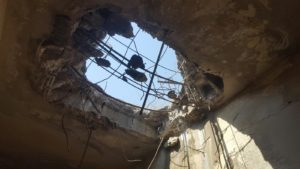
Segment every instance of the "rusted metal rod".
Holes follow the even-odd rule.
[[[171,81],[160,81],[159,79],[158,83],[161,83],[172,84],[185,85],[182,83],[178,82],[170,80]]]
[[[140,111],[140,115],[142,115],[144,109],[149,95],[149,91],[150,92],[153,81],[158,65],[158,64],[160,60],[161,55],[165,44],[163,41],[158,55],[157,60],[155,64],[154,69],[152,73],[152,74],[148,87],[145,97],[143,104]]]

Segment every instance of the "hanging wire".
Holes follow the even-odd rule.
[[[156,95],[151,102],[148,103],[146,107],[148,107],[155,102],[158,97],[157,96],[159,95],[157,91],[156,90],[155,83],[151,84],[153,85],[153,89],[152,89],[155,93]]]
[[[134,40],[133,43],[137,54],[140,55],[140,53],[138,51],[137,46]]]
[[[137,85],[141,85],[143,89],[144,88],[147,88],[147,86],[144,86],[140,84],[134,80],[130,78],[128,78],[128,80]],[[110,69],[113,71],[108,70],[108,68],[102,67],[100,67],[109,73],[111,74],[113,73],[111,72],[116,70],[110,67]],[[117,71],[115,72],[120,76],[117,76],[116,74],[112,75],[116,77],[116,78],[120,78],[123,74]],[[96,64],[96,62],[90,58],[89,59]],[[128,82],[127,82],[125,83],[132,84]],[[98,82],[94,83],[97,84],[98,84]]]
[[[107,54],[104,56],[110,56],[115,60],[120,63],[118,67],[116,68],[109,67],[109,69],[105,67],[101,66],[101,68],[102,68],[110,74],[108,77],[100,81],[95,83],[95,85],[107,80],[113,76],[114,76],[120,79],[124,74],[125,73],[121,73],[117,70],[121,67],[121,65],[128,67],[128,65],[123,61],[129,62],[129,59],[126,58],[127,52],[130,50],[135,52],[139,55],[145,58],[151,62],[155,62],[150,59],[146,57],[139,53],[137,46],[135,42],[135,39],[141,29],[139,29],[135,35],[131,40],[130,44],[126,45],[117,39],[111,36],[109,36],[105,43],[96,39],[86,32],[82,31],[81,33],[88,37],[92,40],[99,46],[101,50],[105,52]],[[163,97],[168,95],[167,94],[163,92],[170,91],[172,88],[169,83],[169,88],[163,87],[160,83],[160,87],[161,86],[158,91],[154,85],[154,89],[150,89],[149,95],[153,96],[154,97],[154,101],[153,102],[157,99],[161,99],[174,104],[175,102],[165,98]],[[181,82],[178,82],[172,79],[170,79],[176,75],[176,74],[181,72],[172,70],[163,66],[157,65],[167,70],[174,72],[174,75],[171,76],[171,78],[167,78],[160,75],[156,73],[153,74],[156,78],[165,80],[170,83],[175,83],[174,85],[175,89],[181,85],[185,85]],[[111,47],[107,45],[109,38],[111,38],[115,40],[121,44],[127,47],[124,55],[122,55]],[[143,94],[142,99],[146,91],[143,89],[149,88],[149,86],[145,86],[141,83],[137,83],[134,79],[128,78],[128,82],[124,81],[125,82],[135,88],[143,92]],[[166,48],[161,56],[159,60],[164,56],[167,51],[168,48]],[[147,69],[143,69],[147,73],[151,74],[154,72],[151,72]],[[136,50],[134,51],[131,47],[132,42],[134,45]],[[90,64],[89,62],[89,67],[92,62],[96,63],[95,61],[90,58],[91,62]],[[147,108],[150,105],[148,104]]]
[[[129,82],[124,82],[137,89],[139,89],[140,91],[142,91],[142,92],[147,92],[143,88],[147,89],[148,88],[148,86],[144,86],[144,85],[140,84],[134,80],[133,79],[128,78],[129,81],[131,81],[132,83],[129,83]],[[167,94],[161,92],[155,91],[155,89],[151,89],[151,91],[153,91],[154,93],[150,93],[150,95],[152,95],[152,96],[157,96],[157,95],[160,95],[159,98],[161,98],[163,100],[167,101],[167,102],[170,102],[170,103],[176,103],[174,101],[169,100],[163,97],[161,97],[161,94],[162,96],[167,96]],[[123,74],[117,71],[115,72],[120,75],[120,76],[117,76],[115,73],[114,75],[116,78],[120,78],[121,75]],[[112,72],[106,68],[105,67],[100,67],[103,68],[104,70],[107,71],[108,73],[112,74]],[[92,62],[97,63],[95,61],[89,58]],[[138,87],[139,85],[141,85],[142,88],[140,88]],[[111,69],[114,70],[113,68],[109,68]],[[133,85],[132,83],[134,83]],[[135,83],[136,85],[134,85]],[[97,84],[97,83],[94,83]],[[138,86],[135,86],[138,85]]]
[[[145,92],[142,92],[142,96],[141,96],[140,100],[142,100],[145,94]],[[140,86],[142,90],[142,88],[143,86],[141,82]]]
[[[136,108],[140,108],[141,107],[127,102],[125,102],[119,99],[113,97],[109,95],[99,88],[99,86],[92,83],[86,79],[86,77],[79,73],[74,67],[71,66],[67,68],[73,73],[74,77],[79,79],[82,82],[96,90],[98,92],[106,96],[107,97],[112,99],[123,104],[125,104]],[[144,109],[148,111],[165,112],[170,112],[170,110],[157,110],[146,108]]]
[[[127,82],[124,82],[135,88],[143,92],[147,92],[145,90],[141,89],[140,88],[136,86],[131,83]],[[164,100],[171,103],[176,103],[163,97],[160,97],[160,99]],[[103,69],[109,73],[113,73],[111,71],[104,67],[102,67]],[[139,84],[135,81],[129,78],[127,79],[131,80],[133,83],[137,83],[139,85],[141,84]],[[149,95],[156,96],[156,94],[150,93],[149,94]],[[161,94],[167,96],[166,94],[159,92]],[[118,74],[122,74],[120,72],[116,71]],[[120,78],[116,75],[113,75],[118,78]],[[95,85],[98,85],[96,84],[92,83]],[[94,62],[96,61],[91,60]],[[145,88],[147,88],[146,86]]]
[[[162,60],[169,48],[167,45],[166,48],[163,53],[160,59],[161,60]],[[177,72],[175,73],[181,73],[179,72],[175,71]]]
[[[155,160],[161,147],[163,144],[161,143],[163,143],[165,139],[163,136],[161,139],[160,137],[160,142],[153,157],[150,163],[147,168],[148,169],[150,169],[152,167],[153,163]]]
[[[86,68],[87,69],[90,67],[93,62],[90,62]]]
[[[108,37],[105,42],[107,44],[111,37],[112,36],[108,36]],[[107,53],[103,58],[105,59],[108,55]]]
[[[170,71],[178,73],[181,73],[178,71],[176,71],[161,65],[158,65],[158,66]],[[145,56],[146,55],[139,54],[140,56],[153,63],[154,63],[156,62],[152,60]],[[116,38],[114,37],[110,37],[120,43],[122,45],[126,47],[128,46]],[[128,49],[132,51],[134,52],[138,52],[137,51],[131,48]]]
[[[160,59],[161,60],[164,55],[165,55],[168,48],[167,46],[163,53]],[[155,66],[153,65],[147,68],[148,70],[152,68],[153,67]],[[176,71],[171,71],[174,72],[176,74],[181,73]],[[167,68],[166,70],[168,70]],[[160,67],[161,67],[161,66],[160,65]],[[164,67],[164,69],[165,69],[165,68]]]
[[[103,90],[106,91],[107,86],[107,82],[106,81],[105,86]]]
[[[156,101],[157,97],[154,97],[154,99],[152,101],[148,103],[146,107],[149,108],[151,104],[152,104]]]
[[[118,67],[114,70],[112,74],[111,74],[106,78],[98,82],[95,83],[98,84],[102,82],[107,80],[112,77],[121,66],[123,64],[120,63]],[[126,51],[125,52],[124,56],[126,56],[129,49],[131,45],[134,41],[134,40],[137,36],[141,29],[139,29],[132,39],[131,41],[127,47]],[[124,61],[124,58],[121,60]],[[111,37],[110,35],[109,38]],[[107,54],[108,56],[108,53]]]
[[[122,58],[123,58],[128,62],[129,60],[118,52],[113,49],[110,51],[106,48],[108,48],[106,44],[100,41],[98,41],[100,42],[96,41],[99,46],[104,50],[110,54],[110,57],[111,55],[113,59],[114,59],[125,66],[128,67],[126,63],[125,63],[120,59],[115,55],[117,55]],[[156,76],[168,81],[176,83],[183,85],[185,85],[181,82],[175,81],[167,78],[155,73],[154,76]],[[152,74],[152,72],[151,72],[147,69],[142,69],[148,73]],[[113,54],[114,53],[116,54]]]

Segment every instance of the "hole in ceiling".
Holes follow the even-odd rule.
[[[222,77],[209,73],[204,73],[205,76],[208,81],[209,81],[214,85],[220,90],[223,91],[224,89],[224,83]]]
[[[176,105],[180,109],[184,105],[194,106],[208,100],[210,102],[221,95],[224,89],[223,79],[219,76],[208,73],[200,69],[198,64],[187,61],[180,55],[176,56],[176,52],[171,48],[166,45],[162,48],[163,46],[161,42],[143,30],[135,23],[130,21],[118,12],[103,8],[89,12],[82,17],[76,30],[73,35],[74,46],[84,57],[86,61],[82,71],[90,82],[99,86],[104,90],[106,94],[123,101],[138,106],[144,106],[144,101],[149,93],[145,108],[158,109]],[[182,88],[183,80],[181,73],[178,69],[177,65],[177,56],[181,71],[185,77],[189,77],[191,80],[184,84],[184,88]],[[158,66],[154,76],[153,84],[150,80],[154,71],[155,64],[158,57],[160,57]],[[204,79],[198,84],[197,76]],[[152,89],[148,92],[149,83]]]
[[[100,41],[96,50],[89,52],[86,64],[86,72],[85,74],[89,81],[100,86],[107,94],[124,101],[138,106],[142,106],[154,67],[162,42],[153,37],[149,34],[138,27],[136,23],[131,22],[132,27],[133,37],[127,38],[125,37],[130,37],[130,33],[127,32],[125,36],[123,32],[127,30],[118,29],[117,34],[108,31],[106,36],[101,41],[101,34],[97,37]],[[173,90],[176,95],[179,95],[182,87],[181,84],[183,80],[180,72],[177,67],[177,61],[175,51],[171,48],[165,45],[163,49],[151,88],[149,96],[145,108],[160,109],[170,105],[175,100],[168,98],[168,93]],[[131,64],[130,60],[135,60],[134,64]],[[114,29],[111,25],[108,29]],[[84,49],[88,49],[85,45]],[[140,62],[142,64],[136,64]]]

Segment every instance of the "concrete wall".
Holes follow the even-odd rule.
[[[209,122],[205,123],[197,124],[193,125],[192,127],[188,129],[178,137],[180,144],[178,147],[166,148],[162,148],[154,166],[153,169],[180,169],[184,168],[195,169],[210,169],[214,165],[210,162],[215,160],[214,159],[218,157],[218,155],[211,155],[216,149],[216,144],[212,134],[209,129],[210,125]],[[206,132],[205,127],[207,130]]]
[[[293,59],[289,64],[285,64],[289,67],[282,72],[280,76],[271,81],[264,79],[263,80],[271,82],[266,85],[251,89],[247,91],[239,97],[223,108],[216,112],[217,124],[223,135],[223,139],[225,143],[228,154],[232,161],[234,168],[245,169],[267,169],[271,168],[282,169],[296,169],[300,168],[300,149],[299,145],[300,139],[300,133],[298,130],[300,126],[299,120],[300,118],[300,91],[299,87],[300,83],[299,72],[299,59]],[[266,75],[273,76],[281,69],[287,66],[280,64]]]
[[[174,169],[178,169],[183,167],[193,169],[203,168],[207,161],[203,153],[203,149],[204,135],[203,130],[198,130],[203,126],[199,125],[195,125],[194,127],[187,130],[179,137],[181,147],[177,150],[171,151],[170,156],[170,168]]]
[[[21,0],[6,1],[0,0],[0,33],[2,34],[0,42],[0,125],[0,168],[77,168],[81,159],[82,153],[87,140],[88,132],[84,116],[88,113],[80,113],[80,111],[64,108],[56,104],[49,104],[42,95],[37,93],[37,89],[32,84],[32,79],[36,79],[36,75],[42,72],[37,71],[34,65],[37,61],[36,50],[40,40],[48,34],[52,28],[51,23],[54,7],[50,4],[57,2],[56,8],[64,7],[63,3],[67,3],[67,1],[43,1]],[[125,123],[133,122],[132,126],[138,125],[142,131],[141,121],[131,120],[128,118],[122,122],[122,126],[113,129],[102,127],[97,128],[92,134],[84,163],[82,168],[131,168],[145,168],[143,164],[147,162],[148,156],[155,148],[156,139],[149,139],[138,134],[120,127],[127,125]],[[138,159],[143,161],[132,163],[126,159]]]
[[[156,169],[175,169],[184,168],[197,169],[215,169],[219,168],[240,169],[300,169],[300,133],[298,130],[300,127],[299,118],[300,120],[300,84],[299,71],[300,59],[294,57],[284,62],[280,63],[251,85],[242,93],[223,107],[211,113],[207,120],[191,127],[184,132],[180,137],[180,148],[177,150],[169,150],[163,149],[157,161]]]
[[[211,122],[200,124],[188,129],[185,135],[180,136],[182,146],[177,150],[162,149],[165,154],[162,160],[164,168],[223,168],[219,165],[225,166],[224,154],[231,158],[230,163],[236,168],[279,168],[289,169],[300,168],[299,161],[299,132],[297,132],[299,115],[299,79],[298,70],[299,61],[292,60],[293,65],[282,73],[282,63],[277,67],[273,65],[279,60],[285,60],[282,55],[278,56],[273,55],[275,50],[285,49],[285,43],[298,47],[299,32],[300,24],[293,19],[299,14],[299,2],[293,1],[275,1],[269,4],[265,3],[268,8],[261,7],[260,0],[252,1],[256,4],[249,4],[243,1],[238,1],[231,3],[216,0],[210,1],[198,1],[198,5],[191,1],[133,1],[120,0],[112,2],[121,6],[130,19],[134,19],[143,25],[148,21],[173,31],[168,38],[168,44],[190,57],[191,60],[224,75],[226,101],[238,92],[247,84],[255,79],[270,66],[273,70],[260,79],[261,84],[245,92],[216,113],[217,128],[221,128],[224,138],[224,146],[220,146]],[[86,128],[74,118],[65,119],[71,121],[65,125],[75,131],[79,128],[78,134],[72,132],[71,137],[72,143],[71,156],[65,149],[65,139],[61,126],[61,110],[46,103],[41,96],[37,95],[30,86],[29,78],[35,70],[32,61],[39,41],[49,34],[51,27],[51,16],[57,13],[79,14],[88,8],[93,8],[111,1],[105,0],[74,1],[48,0],[41,1],[23,0],[0,0],[0,64],[0,73],[1,137],[0,141],[1,163],[6,160],[13,166],[18,162],[22,167],[16,168],[28,168],[28,163],[32,163],[37,169],[44,165],[53,168],[46,163],[54,161],[62,168],[68,168],[59,161],[72,164],[71,168],[75,168],[80,159],[81,151],[86,139]],[[117,145],[117,141],[124,142],[136,150],[127,152],[135,153],[146,148],[151,149],[154,143],[150,142],[141,142],[133,137],[118,130],[107,132],[97,130],[97,135],[92,139],[95,146],[87,155],[88,162],[95,167],[100,166],[108,168],[132,168],[132,164],[123,157],[121,145],[118,150],[107,147],[103,143]],[[251,18],[244,16],[246,10],[252,11],[254,5],[257,16]],[[282,32],[292,38],[286,43],[286,36],[281,37]],[[130,160],[140,156],[131,153]],[[283,47],[277,46],[283,40]],[[184,12],[178,12],[179,7]],[[47,158],[40,158],[41,154]],[[159,30],[151,33],[160,33]],[[274,81],[273,77],[279,77]],[[279,28],[275,30],[270,28]]]

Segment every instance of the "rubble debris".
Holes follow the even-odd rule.
[[[122,79],[123,81],[127,82],[128,81],[126,76],[124,75],[123,74]]]
[[[133,56],[132,54],[132,56],[128,63],[128,67],[131,68],[136,69],[138,68],[145,69],[145,63],[144,65],[142,57],[139,56],[134,54]]]
[[[179,103],[181,106],[186,105],[190,104],[189,103],[189,100],[187,94],[184,94],[180,96]]]
[[[208,84],[205,84],[201,86],[200,91],[201,95],[204,100],[210,100],[214,99],[217,95],[218,94],[212,86]]]
[[[147,80],[147,78],[145,74],[130,68],[131,69],[127,69],[125,70],[126,74],[127,74],[135,80],[141,82],[146,82]]]
[[[164,147],[165,148],[170,148],[168,149],[180,146],[180,142],[178,137],[169,137],[167,141],[165,142]]]
[[[98,66],[109,67],[111,66],[111,63],[107,60],[102,58],[96,57],[95,60]]]
[[[106,32],[111,36],[113,36],[116,34],[118,34],[127,38],[130,38],[134,36],[133,31],[133,29],[129,20],[125,18],[121,15],[118,13],[113,12],[106,8],[102,9],[99,9],[98,11],[101,15],[101,16],[105,18],[105,21],[102,27],[103,27]]]
[[[105,22],[105,18],[99,14],[99,13],[95,11],[92,11],[82,17],[80,23],[79,22],[79,27],[85,28],[87,30],[91,30],[95,28],[101,28],[101,27],[104,23]]]
[[[51,44],[59,46],[61,46],[65,45],[68,41],[70,37],[72,31],[72,25],[71,21],[69,17],[64,15],[56,15],[54,19],[53,30],[50,36],[44,44],[44,45]]]
[[[223,91],[224,90],[224,86],[223,79],[220,77],[216,75],[208,73],[204,73],[205,76],[207,80],[214,84],[220,91]]]
[[[165,138],[170,137],[179,136],[187,127],[187,123],[186,118],[180,115],[176,115],[178,116],[172,118],[167,121],[167,122],[163,131],[160,133],[161,137]]]
[[[52,45],[48,44],[48,46],[46,43],[42,43],[40,49],[38,56],[41,58],[38,58],[42,61],[47,60],[55,60],[60,58],[61,57],[63,53],[65,48],[60,46]]]
[[[171,99],[177,100],[178,98],[178,97],[175,92],[176,91],[172,90],[168,92],[167,96]]]
[[[97,48],[97,47],[89,37],[89,36],[94,37],[95,37],[94,33],[96,32],[94,31],[90,31],[86,30],[83,28],[79,28],[74,32],[73,36],[74,44],[73,43],[74,48],[78,49],[81,53],[87,57],[101,57],[104,55],[102,51],[98,49]]]

